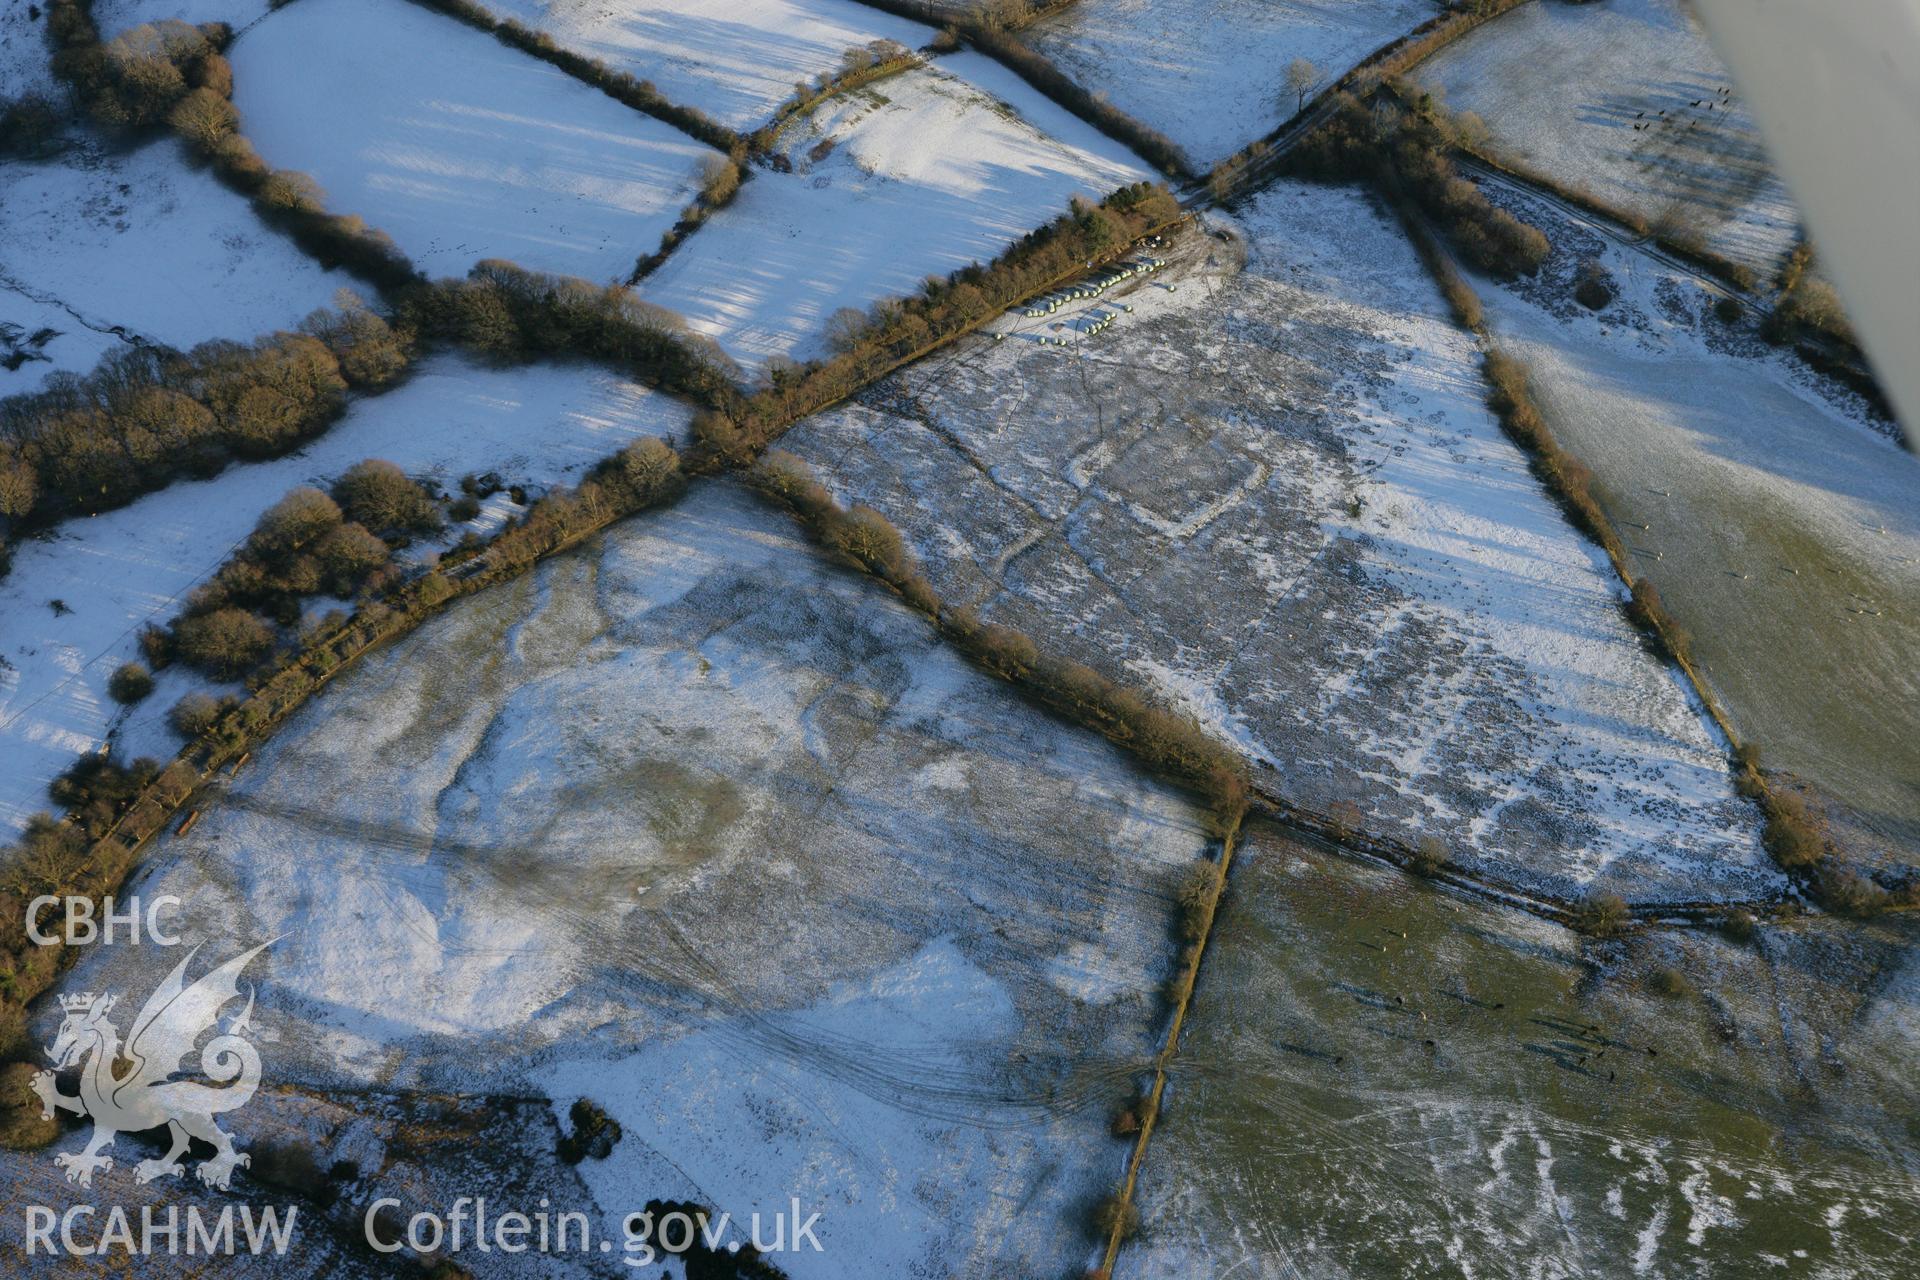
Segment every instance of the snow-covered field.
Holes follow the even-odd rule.
[[[274,9],[269,0],[95,0],[91,10],[97,26],[104,36],[109,38],[137,25],[176,20],[198,25],[213,22],[224,22],[237,33],[268,15]]]
[[[793,95],[795,83],[837,69],[846,50],[885,38],[914,49],[931,41],[935,30],[850,0],[733,0],[718,6],[707,0],[643,0],[615,5],[606,0],[489,0],[488,9],[550,35],[561,45],[652,82],[670,101],[703,109],[728,126],[747,132],[768,121],[779,104]]]
[[[1188,803],[1140,774],[1105,742],[1044,714],[958,660],[918,616],[819,554],[789,520],[730,482],[713,481],[502,588],[472,599],[350,673],[263,748],[189,835],[159,845],[138,890],[182,896],[182,930],[220,955],[280,934],[260,965],[256,1024],[273,1036],[272,1081],[550,1094],[561,1113],[579,1095],[603,1103],[626,1132],[609,1159],[580,1166],[611,1226],[651,1197],[695,1198],[738,1217],[802,1200],[826,1250],[778,1259],[794,1278],[1071,1273],[1087,1265],[1073,1215],[1116,1176],[1128,1146],[1106,1136],[1107,1115],[1156,1045],[1175,885],[1207,844]],[[82,958],[72,989],[139,990],[176,961],[158,948],[111,947]]]
[[[1072,195],[1098,197],[1153,174],[1128,151],[1042,97],[998,63],[966,52],[834,98],[783,130],[778,148],[794,165],[791,175],[764,169],[644,284],[646,299],[684,314],[693,328],[716,338],[737,360],[752,367],[775,355],[804,359],[823,354],[828,320],[840,308],[864,309],[879,298],[914,293],[926,277],[992,258],[1028,231],[1064,212]]]
[[[1297,95],[1285,87],[1291,61],[1304,57],[1320,72],[1320,85],[1328,84],[1377,48],[1436,14],[1432,0],[1082,0],[1023,32],[1023,39],[1089,90],[1103,93],[1121,110],[1170,137],[1201,170],[1268,133],[1296,112]]]
[[[1916,1103],[1914,993],[1920,965],[1913,929],[1827,920],[1769,931],[1756,947],[1731,944],[1706,931],[1660,931],[1601,946],[1518,913],[1456,899],[1389,872],[1332,859],[1256,824],[1250,830],[1209,949],[1141,1180],[1142,1237],[1122,1252],[1117,1279],[1348,1280],[1361,1277],[1809,1277],[1890,1280],[1909,1274],[1912,1242],[1920,1227],[1920,1177],[1908,1146]],[[1679,969],[1690,989],[1660,995],[1651,978],[1664,967]]]
[[[1679,0],[1609,0],[1602,4],[1537,3],[1522,6],[1469,34],[1418,68],[1417,79],[1442,92],[1451,108],[1477,112],[1489,127],[1494,148],[1573,187],[1584,187],[1606,203],[1700,238],[1709,248],[1768,276],[1797,238],[1800,221],[1794,201],[1768,160],[1758,129],[1702,28]]]
[[[40,349],[48,359],[28,361],[12,373],[0,367],[0,395],[35,389],[55,369],[86,371],[120,339],[107,331],[117,326],[136,337],[184,349],[213,337],[248,340],[277,328],[290,328],[311,310],[329,304],[342,287],[363,291],[368,287],[345,272],[324,270],[286,238],[262,223],[245,199],[187,161],[178,143],[164,137],[126,153],[83,142],[46,163],[0,165],[0,322],[59,329],[61,336]]]
[[[51,72],[51,48],[46,39],[45,11],[34,14],[28,0],[5,0],[0,6],[0,104],[34,93],[44,95],[58,102],[63,96]]]
[[[0,397],[39,389],[48,374],[59,370],[84,371],[92,368],[105,353],[122,345],[121,337],[91,326],[103,323],[95,318],[83,322],[49,295],[30,297],[0,282]]]
[[[1547,229],[1556,251],[1539,278],[1505,288],[1486,282],[1480,290],[1501,343],[1534,366],[1537,398],[1561,441],[1596,472],[1601,497],[1645,573],[1695,639],[1707,673],[1741,729],[1763,747],[1768,763],[1820,785],[1862,828],[1859,852],[1911,862],[1920,856],[1920,661],[1920,463],[1867,414],[1857,397],[1812,374],[1798,359],[1757,341],[1751,319],[1730,327],[1709,312],[1715,295],[1658,261],[1597,234],[1589,222],[1535,200],[1523,200],[1515,212]],[[1619,298],[1598,316],[1570,301],[1574,276],[1583,258],[1601,262],[1618,284]]]
[[[244,35],[230,50],[243,128],[269,165],[306,172],[320,183],[334,212],[354,213],[391,235],[420,268],[432,275],[460,275],[479,259],[505,258],[533,268],[604,282],[628,277],[638,257],[653,251],[697,188],[699,167],[712,150],[553,68],[457,22],[401,0],[301,0]]]
[[[165,723],[166,712],[195,678],[179,669],[163,673],[152,697],[128,711],[109,700],[105,686],[117,666],[138,656],[137,632],[145,622],[167,622],[183,594],[223,561],[267,507],[296,484],[325,482],[367,457],[387,458],[416,475],[432,474],[450,489],[464,473],[496,470],[509,483],[552,484],[615,451],[627,437],[676,433],[689,419],[684,405],[600,371],[554,365],[500,372],[448,357],[426,362],[398,389],[356,402],[345,419],[301,452],[272,462],[232,467],[212,480],[176,484],[117,511],[64,524],[17,547],[13,570],[0,583],[0,833],[12,834],[35,811],[51,808],[46,785],[83,753],[112,738],[124,759],[146,754],[165,759],[180,745]],[[504,517],[506,497],[500,494],[472,527],[484,530]],[[69,612],[50,608],[58,598]]]
[[[1249,207],[1243,234],[1190,232],[1165,253],[1174,265],[1086,307],[1117,317],[1114,328],[1067,351],[1033,341],[1080,319],[1001,320],[1007,340],[975,339],[946,360],[908,370],[852,405],[802,423],[783,439],[844,496],[879,507],[904,529],[944,593],[1185,705],[1262,763],[1283,793],[1323,806],[1347,800],[1407,834],[1438,833],[1477,870],[1567,893],[1599,885],[1644,899],[1767,893],[1781,883],[1758,848],[1756,812],[1732,793],[1722,749],[1672,670],[1647,652],[1618,607],[1619,586],[1603,556],[1570,528],[1488,414],[1472,341],[1452,324],[1399,229],[1353,191],[1282,184]]]

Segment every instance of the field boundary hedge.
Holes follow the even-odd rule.
[[[1738,794],[1754,801],[1765,821],[1762,843],[1776,865],[1798,889],[1830,910],[1855,915],[1920,908],[1920,882],[1887,891],[1843,861],[1802,798],[1775,785],[1760,768],[1760,747],[1743,737],[1694,659],[1690,635],[1671,617],[1651,580],[1634,573],[1618,531],[1591,492],[1588,468],[1560,445],[1531,395],[1528,366],[1503,352],[1482,317],[1480,300],[1411,207],[1395,206],[1458,322],[1474,334],[1481,346],[1488,404],[1508,436],[1528,458],[1530,469],[1575,525],[1605,553],[1618,581],[1628,592],[1623,611],[1652,649],[1672,663],[1727,744],[1729,767]]]
[[[659,120],[709,146],[738,163],[744,157],[743,140],[736,131],[716,121],[702,109],[671,102],[651,84],[602,61],[561,47],[546,33],[528,27],[514,19],[501,19],[473,0],[411,0],[417,4],[495,37],[503,44],[533,56],[628,107]]]
[[[142,24],[107,43],[92,16],[92,0],[51,0],[47,17],[56,75],[69,85],[79,103],[104,124],[138,135],[167,123],[195,157],[211,166],[220,179],[247,199],[264,222],[290,236],[302,251],[326,267],[343,267],[386,292],[419,278],[414,266],[385,233],[369,228],[358,216],[327,213],[310,178],[294,171],[271,171],[240,132],[238,112],[232,107],[232,71],[224,56],[232,31],[222,23],[189,29],[184,23]],[[154,40],[162,51],[142,59],[146,78],[135,81],[116,71],[111,49],[137,32],[197,32],[210,48],[206,51],[174,49],[175,40]],[[137,92],[136,112],[126,100]]]
[[[824,546],[878,581],[927,618],[935,633],[988,674],[1011,684],[1031,702],[1103,736],[1168,781],[1204,798],[1222,831],[1237,823],[1248,803],[1249,783],[1244,763],[1189,716],[1160,707],[1084,665],[1043,654],[1030,636],[946,605],[919,570],[915,556],[887,518],[869,508],[840,506],[801,458],[774,451],[746,474],[751,487],[782,505]]]
[[[1483,24],[1533,0],[1488,0],[1480,11],[1457,9],[1434,15],[1406,33],[1379,46],[1319,91],[1299,110],[1267,134],[1217,163],[1208,173],[1210,191],[1216,203],[1225,204],[1245,194],[1251,179],[1274,176],[1278,169],[1256,175],[1254,165],[1284,153],[1280,145],[1291,136],[1309,133],[1316,117],[1325,113],[1343,92],[1363,96],[1385,78],[1400,75]]]
[[[1016,15],[1006,6],[985,5],[971,11],[940,14],[913,0],[859,0],[866,5],[923,24],[940,25],[945,48],[965,42],[1005,66],[1035,90],[1149,162],[1167,177],[1190,181],[1196,176],[1183,152],[1166,135],[1099,98],[1018,37],[1019,31],[1072,6],[1077,0],[1059,0],[1037,6],[1020,5]]]
[[[797,92],[779,105],[767,123],[748,136],[749,150],[755,154],[768,152],[786,123],[798,116],[808,113],[825,101],[854,91],[872,83],[927,65],[927,59],[919,53],[902,47],[898,53],[864,65],[846,66],[832,75],[826,75],[805,93]]]
[[[1196,988],[1200,969],[1228,883],[1244,819],[1237,815],[1221,834],[1219,854],[1210,861],[1211,877],[1209,891],[1198,909],[1198,937],[1187,945],[1172,981],[1172,1003],[1167,1034],[1153,1064],[1152,1078],[1139,1112],[1139,1130],[1127,1162],[1124,1179],[1115,1192],[1112,1205],[1099,1211],[1106,1220],[1106,1237],[1098,1275],[1111,1276],[1121,1248],[1137,1228],[1138,1212],[1135,1203],[1139,1177],[1161,1110],[1171,1064],[1176,1054]]]
[[[227,712],[87,838],[85,850],[58,885],[40,890],[98,897],[113,892],[137,864],[139,852],[225,764],[241,760],[304,702],[363,654],[416,628],[448,603],[514,577],[622,518],[678,496],[679,491],[623,500],[614,456],[576,490],[551,493],[477,552],[449,552],[436,568],[369,602],[252,684],[250,697]],[[461,310],[477,301],[482,319],[513,334],[513,355],[574,355],[617,367],[708,410],[756,423],[761,435],[744,454],[729,455],[706,445],[681,455],[680,476],[689,479],[749,465],[784,427],[859,388],[829,384],[825,400],[772,388],[747,398],[675,334],[624,314],[626,291],[532,273],[501,263],[483,263],[468,280],[421,283],[402,298],[399,318],[422,334],[474,347],[474,333],[457,329],[474,318]],[[1111,233],[1115,224],[1082,210],[1032,233],[1003,256],[986,292],[1022,298],[1085,268],[1089,221]],[[34,947],[24,935],[24,909],[11,912],[0,889],[0,964],[0,1059],[17,1043],[28,1003],[46,990],[68,960],[66,947]],[[878,344],[847,366],[866,383],[968,332],[1003,308],[967,316],[936,332],[906,350]],[[1166,219],[1167,194],[1130,188],[1112,195],[1117,225],[1159,230],[1185,214]],[[986,268],[965,268],[950,283],[979,276]],[[1131,247],[1128,241],[1106,247],[1103,258]],[[1037,264],[1048,269],[1043,278],[1028,270]],[[1064,254],[1072,269],[1054,270]]]
[[[576,546],[617,520],[676,500],[686,487],[676,481],[650,491],[627,490],[606,474],[611,460],[574,490],[552,493],[535,504],[519,522],[504,527],[477,553],[446,571],[435,568],[362,605],[336,627],[313,636],[304,648],[252,682],[247,698],[223,712],[211,728],[191,742],[93,838],[66,882],[0,892],[0,910],[5,910],[6,972],[1,976],[0,1057],[10,1057],[24,1022],[24,1010],[72,960],[72,948],[64,942],[45,946],[32,943],[25,933],[25,902],[4,900],[44,894],[98,898],[112,894],[132,871],[144,846],[229,762],[235,767],[313,696],[365,654],[418,628],[451,602],[521,575],[541,560]]]

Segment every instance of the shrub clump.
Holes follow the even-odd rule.
[[[1598,260],[1589,258],[1582,262],[1576,274],[1574,297],[1583,306],[1593,311],[1601,311],[1613,301],[1617,293],[1617,284]]]
[[[1691,661],[1691,636],[1668,613],[1656,587],[1648,578],[1634,579],[1626,609],[1629,619],[1650,636],[1676,661]]]
[[[1722,921],[1722,931],[1731,940],[1742,943],[1753,941],[1758,931],[1758,921],[1752,913],[1743,909],[1739,909],[1728,913]]]
[[[84,0],[54,0],[49,26],[57,48],[52,64],[55,74],[67,82],[98,123],[134,131],[164,122],[176,104],[197,86],[220,82],[227,73],[220,51],[232,36],[225,24],[212,23],[197,27],[173,19],[131,27],[108,42],[101,42]]]
[[[1804,796],[1795,791],[1775,791],[1769,805],[1763,836],[1765,847],[1778,865],[1789,870],[1800,870],[1815,866],[1828,856],[1828,840],[1823,821],[1813,813]]]
[[[1156,1108],[1150,1091],[1142,1087],[1115,1110],[1110,1119],[1110,1133],[1117,1138],[1131,1136],[1138,1133],[1141,1129],[1154,1116]]]
[[[1305,138],[1287,158],[1291,172],[1319,180],[1372,182],[1392,204],[1411,202],[1442,226],[1464,257],[1475,267],[1502,278],[1534,273],[1544,261],[1551,247],[1543,233],[1492,204],[1475,184],[1460,175],[1450,156],[1475,130],[1470,118],[1451,116],[1431,94],[1418,94],[1411,109],[1373,109],[1349,93],[1340,94],[1330,119]]]
[[[1184,153],[1168,136],[1121,111],[1103,94],[1093,92],[1080,85],[1011,32],[964,19],[955,24],[961,35],[977,48],[1007,65],[1034,88],[1134,151],[1168,177],[1194,178],[1195,174]]]
[[[36,157],[51,149],[60,134],[61,116],[54,103],[43,95],[30,93],[11,100],[0,100],[0,157],[17,156]]]
[[[153,676],[145,665],[135,660],[120,665],[113,673],[108,682],[108,693],[113,700],[124,705],[130,705],[140,702],[152,693],[154,686]]]
[[[395,464],[381,459],[369,459],[353,466],[336,481],[330,491],[332,500],[338,504],[338,514],[374,533],[422,533],[436,531],[441,525],[440,513],[432,497]]]
[[[1597,892],[1587,896],[1574,908],[1572,922],[1579,931],[1594,937],[1607,938],[1616,936],[1624,930],[1630,918],[1629,905],[1615,893]]]
[[[265,622],[250,612],[236,607],[224,607],[182,618],[174,627],[175,645],[183,662],[219,679],[236,679],[258,664],[273,647],[273,633]]]
[[[1762,326],[1762,335],[1775,343],[1792,341],[1803,333],[1809,332],[1821,335],[1857,349],[1857,338],[1836,291],[1828,282],[1809,273],[1800,275],[1794,287],[1782,294]]]
[[[1676,968],[1664,966],[1653,971],[1650,980],[1650,986],[1656,993],[1669,997],[1677,997],[1685,994],[1690,990],[1690,986],[1683,974]]]
[[[1121,1240],[1131,1239],[1139,1230],[1139,1215],[1137,1209],[1121,1190],[1115,1190],[1097,1200],[1091,1208],[1089,1216],[1090,1225],[1097,1239],[1107,1239],[1117,1234]]]
[[[578,1164],[583,1158],[605,1159],[622,1136],[621,1126],[598,1105],[589,1099],[581,1098],[572,1104],[568,1115],[574,1130],[560,1138],[557,1150],[561,1159],[569,1164]]]
[[[1190,865],[1183,874],[1175,896],[1178,909],[1178,932],[1183,942],[1194,943],[1205,937],[1212,919],[1219,882],[1217,873],[1212,863],[1201,862]]]
[[[205,735],[223,715],[238,703],[230,696],[217,699],[207,694],[195,691],[184,695],[169,712],[169,725],[183,737],[191,741]]]
[[[46,521],[72,512],[93,513],[124,504],[181,476],[209,477],[234,458],[261,459],[282,455],[327,428],[343,411],[347,389],[389,382],[407,362],[411,338],[397,332],[382,318],[351,300],[343,309],[309,315],[298,332],[278,332],[248,344],[214,340],[185,353],[147,347],[116,350],[87,376],[55,373],[40,392],[0,400],[0,514],[16,521]]]
[[[1410,865],[1411,869],[1417,874],[1429,878],[1439,876],[1450,864],[1450,858],[1446,847],[1439,837],[1427,834],[1418,840]]]
[[[300,619],[303,600],[321,593],[345,597],[389,581],[392,557],[388,546],[359,522],[346,520],[340,503],[327,493],[304,485],[291,490],[261,516],[242,550],[221,567],[212,580],[189,595],[184,614],[173,623],[168,651],[190,666],[224,680],[244,675],[272,652],[275,625],[290,626]],[[347,474],[355,480],[342,491],[357,511],[404,520],[421,518],[414,505],[417,501],[436,522],[439,513],[429,497],[389,463],[362,463]]]
[[[42,1103],[30,1086],[39,1069],[31,1062],[11,1062],[0,1068],[0,1150],[31,1151],[40,1149],[55,1141],[63,1130],[57,1117],[42,1118]]]

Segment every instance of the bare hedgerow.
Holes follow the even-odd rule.
[[[307,174],[289,170],[279,170],[271,173],[263,180],[256,194],[256,199],[267,208],[274,211],[310,214],[324,213],[325,194],[316,181]]]
[[[1181,938],[1188,943],[1199,941],[1205,934],[1211,919],[1219,880],[1217,870],[1211,862],[1198,862],[1189,866],[1183,874],[1176,893],[1176,899],[1179,910],[1179,930]]]
[[[1411,863],[1411,869],[1421,876],[1430,878],[1438,875],[1448,867],[1450,860],[1446,846],[1438,836],[1429,834],[1421,837],[1416,847]]]
[[[1615,893],[1597,892],[1589,895],[1576,906],[1573,913],[1573,924],[1576,929],[1591,936],[1605,938],[1617,936],[1626,926],[1630,918],[1630,911],[1627,903]]]
[[[890,580],[900,577],[909,564],[909,554],[897,529],[878,511],[866,506],[855,506],[826,527],[822,535],[828,545],[859,562],[871,572]]]
[[[652,437],[644,437],[623,448],[617,459],[619,476],[637,496],[653,497],[666,491],[681,481],[680,457],[665,441]]]
[[[188,740],[197,739],[211,729],[216,722],[235,702],[231,697],[219,700],[205,693],[196,691],[184,695],[169,712],[169,724],[175,731]]]
[[[387,385],[409,365],[407,344],[382,316],[369,309],[359,296],[344,288],[336,296],[335,308],[316,310],[303,319],[299,328],[322,342],[338,361],[341,374],[351,387],[377,387]]]
[[[203,151],[210,153],[225,139],[237,132],[239,120],[238,112],[227,99],[206,88],[191,91],[174,106],[168,117],[170,126],[183,138]]]
[[[39,481],[32,464],[19,455],[18,451],[5,444],[0,444],[0,516],[17,519],[32,511],[39,497]]]
[[[1804,869],[1820,863],[1828,854],[1826,834],[1821,821],[1813,812],[1802,795],[1789,791],[1775,792],[1768,808],[1768,817],[1763,833],[1763,842],[1771,855],[1780,866],[1790,869]]]
[[[1090,1224],[1097,1238],[1105,1239],[1117,1233],[1123,1241],[1136,1235],[1140,1226],[1138,1210],[1121,1190],[1115,1190],[1097,1200],[1090,1210]]]
[[[1752,913],[1743,909],[1738,909],[1729,913],[1722,922],[1722,929],[1726,936],[1736,942],[1749,942],[1757,935],[1758,921]]]

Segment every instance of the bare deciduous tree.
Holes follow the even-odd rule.
[[[1296,94],[1296,113],[1304,108],[1304,98],[1315,88],[1319,78],[1318,69],[1306,58],[1295,58],[1289,65],[1286,72],[1285,84],[1288,91]]]

